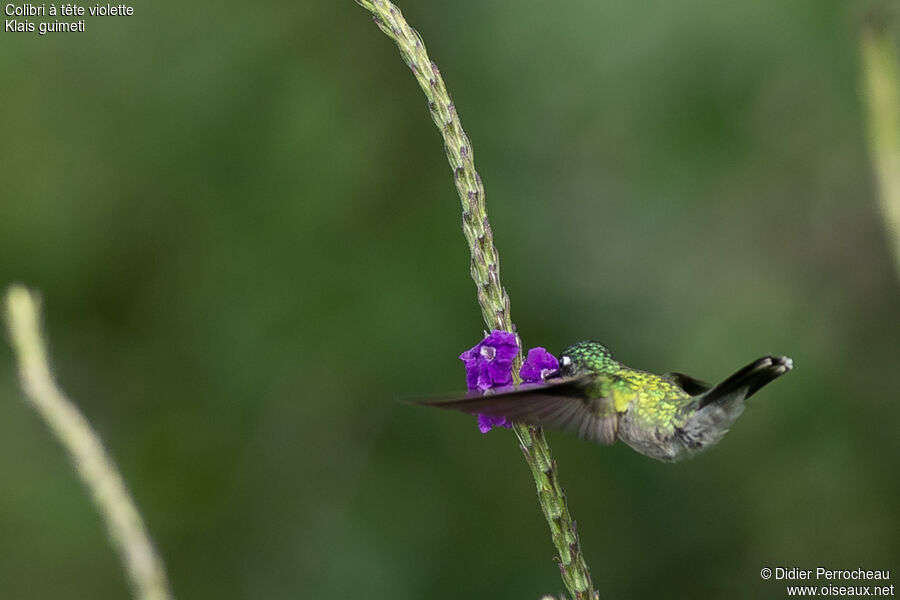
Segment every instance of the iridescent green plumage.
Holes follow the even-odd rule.
[[[678,460],[715,444],[744,410],[744,400],[765,385],[791,369],[794,363],[787,357],[766,356],[746,366],[716,386],[711,386],[686,375],[673,373],[661,376],[628,367],[614,360],[607,348],[598,342],[587,341],[577,343],[564,350],[560,358],[560,368],[546,377],[546,385],[525,385],[484,395],[474,394],[461,398],[422,402],[428,405],[476,414],[503,416],[510,420],[569,431],[585,439],[607,445],[619,439],[643,454],[664,461]]]

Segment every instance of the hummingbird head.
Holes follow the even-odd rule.
[[[595,341],[582,341],[570,346],[563,351],[559,361],[559,375],[564,376],[570,376],[589,372],[594,373],[616,369],[618,364],[612,357],[611,353],[605,345]]]

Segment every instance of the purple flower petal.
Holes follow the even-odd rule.
[[[519,351],[518,340],[515,334],[502,331],[494,330],[474,347],[462,353],[459,357],[465,364],[467,385],[469,389],[486,390],[499,385],[508,385],[512,380],[511,368],[513,360]]]
[[[543,382],[546,375],[558,369],[559,365],[558,360],[543,347],[537,347],[529,350],[527,357],[520,370],[519,374],[523,381],[529,383]]]
[[[490,431],[494,427],[501,427],[510,428],[512,424],[507,421],[505,417],[499,416],[483,415],[479,414],[477,418],[478,420],[478,426],[481,433],[484,434]]]

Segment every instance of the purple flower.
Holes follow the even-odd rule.
[[[516,334],[498,330],[494,330],[474,347],[461,354],[459,358],[465,363],[467,384],[469,390],[478,390],[482,392],[500,386],[509,386],[512,382],[512,364],[520,349]],[[543,383],[545,376],[559,368],[558,359],[541,347],[530,349],[527,357],[519,372],[520,376],[525,383]],[[486,433],[494,427],[511,427],[511,423],[503,416],[484,415],[480,414],[478,418],[478,426],[481,433]]]
[[[477,417],[478,427],[481,433],[484,434],[488,432],[494,427],[498,427],[502,426],[509,429],[511,425],[504,416],[495,416],[479,414]]]
[[[477,345],[458,356],[465,363],[467,384],[470,390],[479,390],[484,391],[497,386],[509,385],[512,381],[511,369],[513,360],[519,351],[517,335],[503,331],[494,330]]]
[[[470,390],[478,390],[483,392],[494,387],[512,384],[512,362],[519,352],[518,340],[515,334],[498,330],[494,330],[474,347],[460,355],[460,359],[465,362],[467,385]],[[491,428],[501,426],[509,428],[511,425],[503,416],[478,415],[478,424],[480,432],[487,433]]]
[[[558,360],[543,347],[537,347],[529,350],[526,359],[521,368],[519,374],[524,383],[538,383],[543,382],[546,376],[559,368]]]

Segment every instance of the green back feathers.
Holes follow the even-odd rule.
[[[573,374],[584,372],[591,372],[597,375],[589,390],[589,395],[596,397],[606,397],[612,400],[611,404],[617,412],[623,413],[632,405],[637,411],[637,416],[647,421],[670,421],[674,416],[678,408],[686,403],[690,397],[672,381],[654,374],[628,367],[615,360],[606,346],[596,341],[582,341],[571,346],[562,352],[563,361],[568,357],[572,363],[566,368]]]

